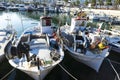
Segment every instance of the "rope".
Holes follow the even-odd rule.
[[[76,78],[71,74],[63,67],[61,66],[63,65],[58,64],[65,72],[75,80],[79,80]]]
[[[117,76],[118,80],[120,80],[120,79],[119,75],[114,67],[111,62],[110,59],[107,59],[111,66]]]
[[[15,68],[14,68],[9,72],[5,75],[5,76],[0,79],[0,80],[4,80],[11,72],[15,70]]]
[[[120,65],[120,63],[112,60],[110,60],[110,61],[119,65]]]

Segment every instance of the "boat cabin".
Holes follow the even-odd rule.
[[[50,17],[40,17],[41,23],[42,21],[42,26],[51,26],[51,24],[52,18]]]
[[[70,31],[73,32],[77,30],[81,30],[82,31],[86,28],[87,24],[87,18],[82,18],[78,17],[76,18],[72,18],[71,22]]]
[[[52,18],[51,17],[43,16],[41,17],[40,18],[40,22],[41,24],[40,25],[42,33],[52,34],[54,29],[53,30],[52,22]]]

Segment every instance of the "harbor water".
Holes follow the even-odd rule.
[[[100,72],[97,72],[89,67],[82,63],[78,62],[69,55],[67,51],[65,51],[65,56],[62,62],[58,65],[46,76],[44,80],[78,80],[119,80],[118,77],[119,75],[120,77],[120,53],[117,53],[113,51],[111,51],[109,56],[104,60],[99,71]],[[29,12],[31,13],[25,12],[0,12],[0,28],[4,28],[9,24],[13,26],[13,27],[17,32],[17,36],[19,37],[22,32],[27,28],[36,26],[39,22],[39,17],[43,15],[43,13],[37,12]],[[29,76],[21,71],[17,69],[14,69],[9,63],[7,59],[6,59],[1,63],[0,64],[0,80],[34,80]],[[55,26],[58,27],[66,23],[66,20],[70,25],[70,18],[71,16],[66,15],[68,14],[64,14],[60,13],[62,14],[50,14],[48,15],[53,16],[54,20],[53,21]],[[115,69],[117,71],[117,75],[116,72],[114,70]],[[109,61],[110,59],[110,63]],[[114,69],[112,68],[114,67]]]

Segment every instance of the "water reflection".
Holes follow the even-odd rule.
[[[2,14],[0,16],[0,24],[1,26],[0,27],[3,28],[4,28],[8,25],[12,25],[13,27],[17,32],[18,36],[22,33],[20,32],[23,32],[23,30],[29,27],[35,26],[37,24],[30,24],[33,23],[38,23],[38,21],[24,15],[18,12],[1,12]]]
[[[63,25],[66,23],[67,20],[67,23],[70,23],[71,15],[69,15],[66,13],[61,13],[57,14],[53,13],[48,13],[47,16],[52,16],[53,20],[53,22],[57,27],[58,24]],[[27,13],[26,14],[27,17],[31,17],[33,19],[39,20],[39,17],[44,15],[45,14],[38,11],[35,12]]]
[[[26,28],[35,26],[39,23],[39,19],[41,15],[42,16],[45,14],[42,12],[36,11],[34,12],[28,12],[30,13],[26,12],[0,12],[0,23],[1,27],[0,25],[1,28],[5,28],[8,24],[11,24],[16,31],[17,31],[18,35],[18,37],[21,33],[22,32],[26,29]],[[69,23],[70,23],[70,16],[67,15],[62,13],[60,14],[56,14],[50,13],[46,15],[51,16],[52,16],[54,25],[57,27],[60,25],[64,25],[66,22]]]

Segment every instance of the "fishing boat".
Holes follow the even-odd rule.
[[[110,47],[109,51],[110,49],[110,51],[114,51],[118,53],[120,53],[120,34],[119,29],[111,29],[110,25],[107,25],[107,24],[103,22],[104,23],[100,23],[99,26],[99,34],[104,37],[106,37],[107,40]],[[95,32],[97,32],[96,30]]]
[[[88,18],[94,22],[100,21],[99,20],[99,14],[96,14],[92,12],[91,12],[86,16],[90,17]]]
[[[13,5],[12,5],[6,8],[10,11],[19,11],[18,7],[19,9],[19,5],[17,4]]]
[[[3,11],[7,9],[6,7],[0,4],[0,11]]]
[[[53,29],[51,23],[51,17],[48,17],[44,16],[46,17],[41,17],[40,20],[41,20],[39,25],[31,28],[29,28],[25,30],[17,41],[15,45],[13,45],[9,50],[7,55],[6,53],[6,57],[9,59],[9,63],[15,68],[20,70],[24,72],[33,78],[33,79],[38,80],[43,80],[48,73],[58,64],[62,61],[64,57],[64,53],[62,47],[62,42],[58,37],[56,33]]]
[[[116,37],[118,36],[114,37],[108,38],[111,42],[109,43],[110,47],[111,52],[112,51],[116,51],[114,52],[120,53],[120,37]]]
[[[120,53],[120,36],[119,32],[116,31],[118,30],[102,30],[100,34],[100,35],[104,36],[102,35],[106,36],[106,38],[110,47],[110,51],[114,51],[118,53]]]
[[[28,12],[31,12],[36,10],[36,8],[31,4],[27,5],[25,7]]]
[[[89,33],[86,27],[87,23],[88,22],[86,17],[73,17],[71,20],[71,25],[66,24],[66,25],[60,27],[60,29],[58,29],[60,34],[60,36],[63,41],[63,45],[64,47],[74,59],[85,64],[98,72],[103,61],[109,54],[108,50],[109,50],[108,46],[107,44],[104,48],[100,49],[99,46],[102,44],[98,44],[98,42],[101,43],[102,41],[106,41],[105,38],[101,38],[99,34],[93,33]]]
[[[10,26],[2,29],[0,29],[0,62],[2,62],[5,57],[5,53],[8,47],[9,48],[12,44],[12,42],[15,38],[16,34],[15,30],[11,27]]]
[[[25,4],[19,4],[18,10],[21,11],[26,11]]]

